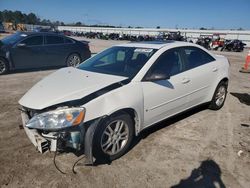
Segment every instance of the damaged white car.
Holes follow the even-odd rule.
[[[142,130],[156,123],[200,104],[209,103],[209,108],[217,110],[223,106],[226,98],[229,75],[228,76],[229,62],[225,57],[212,54],[200,46],[189,43],[168,41],[170,42],[153,42],[131,43],[114,46],[96,55],[82,63],[76,68],[63,68],[51,74],[39,82],[20,99],[21,111],[24,128],[30,140],[40,152],[51,151],[63,151],[70,147],[76,150],[83,150],[86,156],[86,164],[92,164],[95,160],[102,159],[113,160],[123,155],[129,148],[134,137],[138,135]]]

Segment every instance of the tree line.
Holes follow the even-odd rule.
[[[71,26],[78,26],[97,27],[103,27],[118,28],[120,27],[109,25],[87,25],[81,22],[71,23],[65,24],[64,22],[60,21],[52,21],[48,19],[42,19],[34,13],[32,13],[26,14],[20,11],[2,10],[4,11],[0,11],[0,22],[10,22],[16,25],[17,24],[28,24],[35,25],[54,26],[66,26],[64,25]]]
[[[57,21],[53,22],[48,19],[40,19],[36,14],[31,12],[32,13],[27,14],[20,12],[22,11],[17,11],[5,10],[4,11],[0,11],[0,21],[3,22],[10,22],[14,24],[18,24],[20,23],[24,24],[41,25],[51,26],[54,25],[66,25],[62,22]]]

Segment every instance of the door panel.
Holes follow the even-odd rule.
[[[191,91],[190,96],[189,94],[188,100],[187,107],[191,107],[201,103],[207,102],[209,102],[204,100],[207,98],[208,93],[210,93],[212,84],[213,84],[217,76],[217,72],[216,71],[214,72],[213,70],[215,66],[216,68],[216,62],[210,62],[212,63],[208,63],[195,68],[188,71],[186,71],[186,76],[191,79],[190,80],[189,88]]]
[[[37,68],[42,66],[43,59],[45,54],[44,53],[43,40],[43,36],[33,36],[26,39],[25,39],[18,44],[22,43],[25,46],[20,46],[20,47],[17,45],[10,50],[11,56],[14,63],[15,67],[19,69],[26,68]]]
[[[43,62],[47,65],[45,66],[65,66],[66,64],[66,56],[70,54],[68,54],[68,50],[64,45],[60,45],[60,44],[58,45],[47,45],[45,50],[46,52],[47,59],[46,62]]]
[[[61,66],[66,65],[66,59],[72,46],[72,44],[64,44],[64,38],[60,36],[51,35],[47,35],[46,37],[45,35],[45,42],[46,50],[45,48],[47,58],[45,64],[48,66]]]
[[[142,86],[144,95],[144,126],[146,127],[152,124],[168,117],[172,115],[180,112],[186,109],[187,97],[187,91],[189,87],[188,84],[182,83],[183,79],[185,76],[182,72],[180,74],[173,76],[168,80],[164,80],[155,82],[142,82]]]
[[[209,101],[205,101],[210,90],[214,82],[217,78],[218,70],[217,63],[213,57],[212,57],[204,51],[199,48],[195,47],[183,47],[182,50],[183,59],[185,59],[184,63],[185,69],[185,73],[186,77],[190,80],[189,88],[190,92],[188,98],[187,106],[188,108],[192,107],[201,103],[207,102]]]
[[[142,85],[144,96],[144,125],[145,127],[186,109],[187,98],[187,94],[189,90],[188,83],[189,85],[189,81],[184,79],[186,78],[182,61],[180,48],[175,48],[166,51],[160,56],[152,66],[147,73],[145,77],[146,79],[153,75],[161,74],[165,74],[167,77],[170,76],[170,79],[166,80],[156,81],[143,81]]]
[[[15,67],[19,69],[26,68],[33,68],[40,67],[42,63],[41,48],[43,47],[34,46],[32,47],[20,47],[12,48],[11,51],[11,56],[14,63]]]

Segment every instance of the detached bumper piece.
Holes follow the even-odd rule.
[[[24,126],[24,129],[28,137],[33,144],[37,149],[39,152],[43,153],[47,151],[48,149],[49,151],[50,145],[49,141],[45,139],[38,134],[36,130],[32,130],[27,128],[27,127]],[[54,151],[56,151],[55,149]]]

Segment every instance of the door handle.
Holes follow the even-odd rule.
[[[214,72],[217,72],[218,71],[217,67],[215,67],[211,70]]]
[[[190,82],[190,79],[186,78],[183,78],[182,83],[185,84]]]

